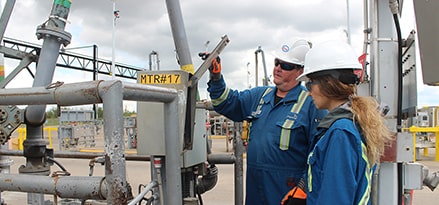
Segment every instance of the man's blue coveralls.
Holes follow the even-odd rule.
[[[304,87],[299,84],[289,91],[285,98],[274,104],[275,94],[277,88],[272,86],[257,87],[239,92],[226,87],[225,80],[208,81],[208,89],[215,111],[234,121],[249,120],[250,128],[247,155],[246,188],[246,205],[260,205],[264,204],[279,205],[284,196],[304,175],[306,168],[306,161],[318,122],[327,112],[317,110],[311,98]]]

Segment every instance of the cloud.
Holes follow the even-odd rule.
[[[198,57],[196,53],[206,50],[205,41],[210,41],[207,48],[211,51],[220,40],[222,35],[227,34],[231,41],[221,55],[223,61],[224,75],[230,87],[240,90],[247,88],[249,83],[255,86],[255,56],[254,52],[260,45],[265,54],[267,73],[271,75],[273,64],[273,58],[272,53],[280,48],[284,44],[291,44],[299,38],[304,38],[312,42],[317,43],[331,39],[346,39],[347,22],[346,1],[334,0],[318,0],[296,1],[274,0],[270,1],[256,0],[224,0],[220,1],[202,0],[186,0],[180,2],[187,39],[194,67],[198,68],[202,62]],[[149,63],[148,56],[151,51],[158,51],[160,60],[160,69],[165,70],[175,70],[180,68],[176,59],[175,48],[165,1],[149,1],[125,0],[116,2],[116,8],[119,12],[120,17],[116,22],[116,44],[115,49],[116,61],[122,63],[139,67],[147,68]],[[99,47],[99,58],[110,60],[112,55],[112,42],[113,0],[76,0],[72,2],[65,31],[72,33],[71,48],[95,44]],[[6,30],[5,36],[30,42],[42,44],[41,40],[36,39],[35,33],[37,26],[46,21],[51,11],[53,1],[21,0],[16,2],[13,14]],[[363,39],[363,1],[349,1],[351,42],[358,55],[362,53]],[[199,89],[201,98],[207,97],[206,90],[207,74],[199,82]],[[258,73],[258,83],[262,85],[263,67],[260,61]],[[75,51],[91,56],[91,49],[79,49]],[[56,74],[54,80],[67,81],[62,74]],[[82,80],[82,77],[74,78],[68,74],[68,80]],[[6,73],[10,72],[13,67],[6,66]]]

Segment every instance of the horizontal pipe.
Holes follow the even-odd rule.
[[[107,186],[106,188],[104,177],[86,176],[71,176],[53,177],[36,175],[16,174],[0,174],[0,190],[4,190],[20,192],[36,193],[57,195],[62,198],[105,200],[107,195]]]
[[[208,157],[208,162],[214,164],[234,164],[236,160],[236,157],[232,154],[209,154]]]
[[[90,152],[79,152],[61,151],[58,151],[54,152],[54,157],[57,158],[65,158],[86,159],[92,159],[96,157],[101,157],[105,155],[105,153],[103,152],[92,153]],[[125,159],[129,161],[149,161],[150,157],[145,155],[125,154]],[[10,150],[0,149],[0,155],[11,156],[23,156],[23,151],[17,150]]]
[[[57,104],[62,106],[81,105],[87,104],[102,103],[100,91],[106,92],[116,81],[87,81],[89,82],[73,83],[69,84],[57,83],[52,84],[47,87],[17,88],[0,89],[0,105],[32,105]],[[164,102],[169,102],[176,98],[178,93],[177,89],[158,87],[157,86],[129,83],[123,82],[123,100],[143,101]]]
[[[126,100],[140,101],[159,102],[169,103],[170,102],[177,96],[178,92],[177,90],[173,89],[155,86],[150,85],[146,85],[135,83],[128,83],[124,82],[123,85],[124,92],[123,95],[123,99]],[[148,90],[148,92],[143,92],[141,91],[146,91],[144,90]]]

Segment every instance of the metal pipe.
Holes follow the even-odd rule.
[[[379,72],[378,68],[379,56],[378,46],[379,48],[378,41],[378,0],[373,0],[373,2],[371,6],[373,22],[372,34],[371,53],[372,51],[371,60],[372,77],[371,84],[371,96],[377,98],[375,99],[380,100],[379,83],[379,78],[378,74]]]
[[[6,29],[8,23],[16,1],[14,0],[7,0],[4,7],[2,11],[2,14],[0,20],[0,41],[2,41],[4,36],[4,33]],[[1,0],[0,2],[1,4]]]
[[[37,39],[44,39],[37,65],[35,77],[33,84],[33,87],[46,86],[51,83],[59,53],[61,43],[62,44],[66,45],[70,43],[71,36],[69,33],[64,31],[71,4],[63,1],[54,1],[51,13],[47,21],[37,28]],[[42,124],[44,123],[44,118],[46,105],[30,105],[26,111],[26,118],[27,124],[32,124],[42,128]],[[34,137],[34,130],[29,131],[27,141],[38,138]]]
[[[176,89],[160,87],[157,86],[145,85],[137,83],[128,83],[124,82],[124,93],[123,91],[124,97],[123,95],[124,100],[135,100],[139,101],[160,102],[167,103],[172,101],[173,100],[174,100],[178,93]]]
[[[93,44],[93,81],[99,80],[98,79],[98,48],[96,44]],[[98,108],[97,104],[93,104],[93,119],[98,119]]]
[[[347,36],[347,42],[350,46],[351,42],[350,29],[350,13],[349,0],[346,0],[346,4],[347,18],[347,32],[346,30]]]
[[[0,190],[35,193],[46,194],[51,194],[59,196],[63,198],[93,199],[99,200],[103,200],[107,198],[107,186],[103,177],[85,176],[74,176],[52,177],[36,175],[12,174],[2,174],[0,177]],[[31,182],[37,182],[35,183],[29,183]]]
[[[367,48],[369,43],[369,39],[368,39],[370,31],[369,24],[368,16],[369,18],[368,12],[368,1],[370,0],[363,0],[363,21],[364,31],[363,29],[364,34],[363,53],[367,53]]]
[[[121,81],[112,81],[105,87],[108,89],[99,89],[99,96],[101,96],[103,103],[103,108],[108,112],[104,112],[104,129],[105,151],[105,180],[108,186],[107,204],[126,204],[128,196],[126,176],[126,165],[124,157],[124,142],[123,119],[123,86]],[[105,85],[105,82],[101,83]]]
[[[257,74],[258,66],[258,53],[261,53],[262,61],[263,65],[264,73],[263,85],[266,86],[268,85],[269,79],[267,72],[265,58],[264,52],[261,47],[262,46],[258,46],[258,48],[255,52],[255,62],[256,66],[255,68]],[[257,79],[257,75],[256,73],[256,77]],[[257,84],[256,85],[257,87]]]
[[[181,103],[179,99],[186,99],[182,92],[179,96],[169,103],[165,103],[164,107],[165,139],[165,152],[166,156],[165,161],[166,174],[165,172],[166,180],[166,190],[164,193],[171,195],[166,195],[162,196],[163,204],[175,205],[179,205],[183,203],[182,194],[182,189],[181,162],[182,148],[180,144],[183,137],[183,133],[182,128],[185,127],[180,125],[179,119],[183,119],[185,104]]]
[[[258,87],[258,56],[256,51],[255,54],[255,87]]]
[[[38,39],[44,39],[40,54],[39,55],[33,87],[45,86],[51,83],[54,73],[58,57],[61,43],[65,46],[69,44],[71,39],[71,34],[64,31],[71,5],[71,1],[62,1],[54,0],[51,12],[49,19],[37,28],[36,35]],[[48,175],[50,172],[50,167],[44,159],[48,154],[46,147],[49,142],[43,138],[43,125],[45,121],[45,114],[46,104],[41,104],[39,105],[31,105],[26,108],[25,116],[27,137],[23,144],[24,146],[24,155],[26,158],[26,164],[18,169],[20,173],[43,175]],[[44,196],[39,194],[34,194],[28,193],[28,200],[43,204],[44,202]]]
[[[118,17],[118,12],[120,12],[116,10],[116,0],[113,0],[113,11],[114,15],[112,23],[112,52],[111,75],[114,80],[115,76],[115,57],[116,35],[116,31],[115,33],[116,25],[116,20]]]
[[[243,174],[244,173],[243,168],[243,158],[244,150],[241,133],[242,133],[242,123],[235,122],[234,124],[235,128],[235,132],[234,143],[235,144],[234,148],[236,159],[234,164],[235,182],[235,204],[243,204],[244,200],[243,198],[244,194],[243,187],[243,183],[244,179]]]
[[[178,60],[181,69],[191,74],[195,74],[194,69],[186,35],[184,23],[182,14],[181,10],[180,1],[176,0],[166,0],[166,4],[172,32],[175,46],[177,52]],[[195,107],[198,91],[198,87],[197,83],[192,83],[187,92],[187,96],[184,96],[187,100],[184,123],[184,130],[181,132],[184,133],[183,139],[184,149],[192,150],[194,130]]]
[[[209,154],[207,157],[208,162],[214,164],[234,164],[236,160],[236,156],[232,154]]]
[[[156,61],[156,66],[157,70],[156,68],[157,71],[160,70],[159,64],[160,60],[159,61],[159,56],[158,52],[157,52],[153,50],[149,55],[149,70],[152,71],[153,69],[153,56],[155,56],[154,58]]]
[[[105,153],[103,152],[98,153],[94,152],[93,153],[89,152],[79,152],[61,151],[57,151],[55,152],[54,153],[54,157],[57,158],[64,158],[85,159],[92,159],[92,158],[104,156]],[[150,157],[146,155],[125,154],[125,159],[128,161],[150,161]],[[0,155],[9,156],[23,156],[23,151],[17,150],[12,150],[0,149]]]
[[[56,104],[64,106],[98,103],[102,102],[101,98],[99,95],[100,90],[106,90],[114,81],[91,81],[86,82],[67,84],[54,84],[50,90],[45,87],[21,88],[16,88],[0,89],[0,105],[29,105],[52,104]],[[169,102],[176,97],[178,93],[176,89],[131,83],[123,82],[123,96],[124,100],[150,101],[159,102]]]
[[[181,9],[180,2],[175,0],[166,0],[166,4],[172,32],[173,37],[178,59],[181,69],[186,71],[194,75],[194,66],[193,66],[187,38],[183,19]]]

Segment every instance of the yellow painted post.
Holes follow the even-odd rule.
[[[429,147],[425,147],[424,150],[424,156],[428,156],[429,153],[428,152]],[[427,136],[428,136],[428,135],[427,134]]]
[[[52,139],[52,133],[51,135],[52,128],[50,127],[45,127],[44,130],[45,132],[46,130],[49,142],[49,148],[53,148]]]
[[[19,132],[18,147],[19,150],[23,150],[24,149],[23,144],[23,143],[26,138],[26,128],[19,128],[18,131]]]
[[[416,150],[417,152],[416,147],[416,132],[413,132],[413,146],[414,150],[413,154],[414,152],[414,158],[413,160],[415,163],[416,159]]]
[[[435,160],[438,161],[439,161],[439,149],[438,151],[439,146],[439,142],[438,138],[439,134],[439,127],[436,127],[435,138]]]

